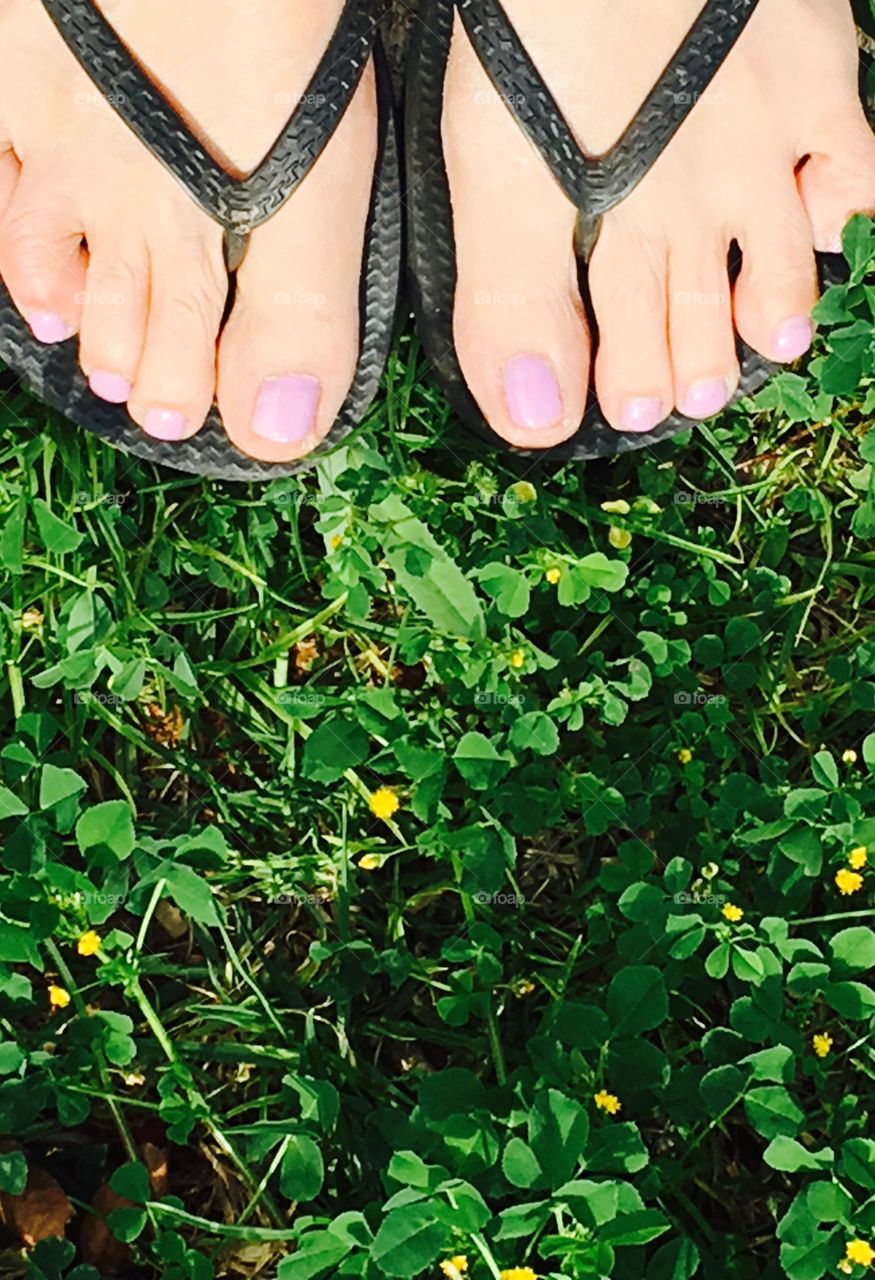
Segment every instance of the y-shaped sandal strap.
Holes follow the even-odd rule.
[[[250,233],[277,212],[301,184],[332,137],[354,95],[373,50],[377,32],[374,0],[347,0],[335,32],[307,88],[273,147],[255,170],[244,178],[234,178],[217,162],[146,73],[92,0],[42,0],[43,6],[90,79],[135,135],[187,190],[193,200],[224,228],[228,269],[235,269],[242,259]]]
[[[648,173],[707,89],[743,32],[760,0],[707,0],[688,35],[622,137],[608,153],[598,157],[586,155],[535,66],[499,0],[455,0],[467,32],[479,58],[502,97],[545,160],[562,188],[579,210],[577,246],[585,259],[593,252],[603,215],[627,197]]]

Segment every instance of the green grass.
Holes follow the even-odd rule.
[[[159,472],[105,448],[5,386],[0,481],[3,635],[0,821],[0,1135],[8,1273],[93,1279],[83,1224],[91,1198],[108,1178],[127,1201],[109,1214],[135,1276],[432,1277],[452,1255],[465,1255],[471,1280],[527,1266],[540,1278],[815,1280],[836,1270],[849,1241],[875,1236],[872,869],[848,895],[834,881],[854,847],[875,848],[875,481],[872,225],[859,219],[846,236],[852,279],[823,302],[817,358],[691,437],[611,463],[550,469],[487,454],[450,420],[410,338],[399,344],[383,396],[356,439],[311,474],[252,489]],[[29,1168],[52,1174],[75,1208],[64,1245],[49,1239],[24,1255],[10,1212]],[[147,1142],[167,1153],[169,1184],[151,1190],[140,1162]],[[368,804],[382,787],[399,801],[385,821]],[[76,941],[93,929],[101,950],[80,956]],[[593,1101],[602,1089],[620,1099],[615,1117]],[[814,1054],[813,1034],[832,1037],[826,1057]],[[64,1008],[50,1005],[51,985],[71,996]]]

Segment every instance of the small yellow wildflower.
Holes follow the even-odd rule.
[[[743,918],[744,913],[742,909],[736,905],[728,902],[722,909],[722,914],[726,920],[732,923],[739,923]]]
[[[853,1271],[853,1264],[849,1262],[846,1258],[844,1258],[838,1262],[838,1270],[845,1274],[851,1275]]]
[[[815,1054],[820,1058],[825,1058],[829,1053],[833,1044],[833,1038],[827,1033],[815,1033],[812,1037],[812,1043]]]
[[[597,1107],[612,1116],[616,1115],[621,1109],[622,1104],[616,1095],[611,1094],[605,1090],[602,1090],[593,1096]]]
[[[841,758],[844,764],[851,765],[857,762],[857,753],[854,749],[850,748],[844,751]]]
[[[525,665],[525,654],[523,650],[517,649],[511,654],[509,659],[511,667],[517,670]]]
[[[556,585],[560,580],[562,576],[562,572],[560,568],[554,566],[548,569],[545,576],[548,582],[552,585]]]
[[[21,617],[21,625],[23,630],[28,631],[35,631],[43,624],[43,615],[39,609],[33,608],[24,611]]]
[[[461,1278],[468,1270],[468,1261],[466,1257],[462,1255],[457,1255],[441,1262],[440,1267],[442,1274],[449,1280],[461,1280]]]
[[[867,865],[868,859],[868,849],[864,846],[858,846],[851,850],[848,856],[848,862],[853,870],[858,871]]]
[[[632,544],[633,536],[629,530],[616,526],[610,526],[608,534],[608,540],[611,546],[620,550],[625,550]]]
[[[512,990],[514,995],[519,998],[526,997],[536,990],[535,985],[531,980],[521,978],[512,984]]]
[[[701,870],[701,876],[707,880],[711,880],[718,875],[720,869],[718,864],[709,861]]]
[[[500,1271],[500,1280],[539,1280],[536,1274],[530,1267],[516,1267]]]
[[[845,868],[840,868],[835,875],[835,883],[840,893],[844,896],[848,896],[860,890],[863,884],[863,878],[859,873]]]
[[[510,491],[519,502],[527,504],[535,501],[537,497],[537,490],[530,482],[524,481],[518,481],[510,487]]]
[[[77,951],[80,956],[91,956],[97,953],[101,946],[101,939],[98,933],[93,930],[88,930],[79,937],[77,944]]]
[[[613,514],[628,515],[631,510],[630,504],[624,499],[606,501],[601,504],[601,510],[609,514]]]
[[[366,854],[360,859],[358,864],[361,869],[367,871],[372,871],[378,869],[381,864],[380,858],[374,854]]]
[[[399,808],[400,803],[396,794],[393,790],[387,787],[381,787],[372,794],[369,801],[369,807],[374,816],[383,821],[389,821]]]
[[[332,550],[337,550],[343,542],[343,536],[340,534],[336,534],[331,537],[330,543]]]
[[[48,989],[48,993],[50,1005],[57,1008],[65,1008],[70,1004],[71,998],[70,993],[64,988],[54,984],[51,984]]]
[[[681,748],[677,753],[678,762],[683,766],[685,766],[691,762],[693,758],[693,752],[688,748]]]
[[[875,1261],[875,1249],[866,1241],[858,1239],[847,1242],[845,1260],[852,1264],[857,1264],[869,1268]]]

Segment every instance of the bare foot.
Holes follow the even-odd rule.
[[[810,313],[818,295],[814,251],[840,249],[840,233],[852,213],[875,209],[875,141],[857,98],[858,50],[847,0],[763,0],[736,47],[665,153],[633,194],[607,216],[590,267],[589,280],[600,336],[594,376],[601,406],[610,424],[619,431],[648,432],[676,408],[692,418],[708,418],[724,407],[737,388],[736,332],[760,354],[779,362],[794,361],[809,348],[813,333]],[[452,195],[459,274],[455,316],[456,346],[468,384],[494,430],[517,446],[548,447],[575,434],[583,417],[591,357],[573,250],[574,210],[498,96],[457,20],[446,86],[443,135]],[[588,0],[583,16],[579,0],[553,0],[549,6],[506,0],[505,8],[587,153],[602,154],[619,138],[702,8],[701,0]],[[734,239],[743,250],[743,269],[733,291],[727,277],[727,253]]]

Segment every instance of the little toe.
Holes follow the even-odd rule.
[[[0,223],[0,274],[13,301],[39,341],[49,344],[65,341],[78,331],[81,314],[81,296],[85,283],[87,256],[83,247],[83,227],[72,209],[64,203],[46,175],[40,177],[31,169],[24,169]],[[6,182],[11,177],[7,167]]]

